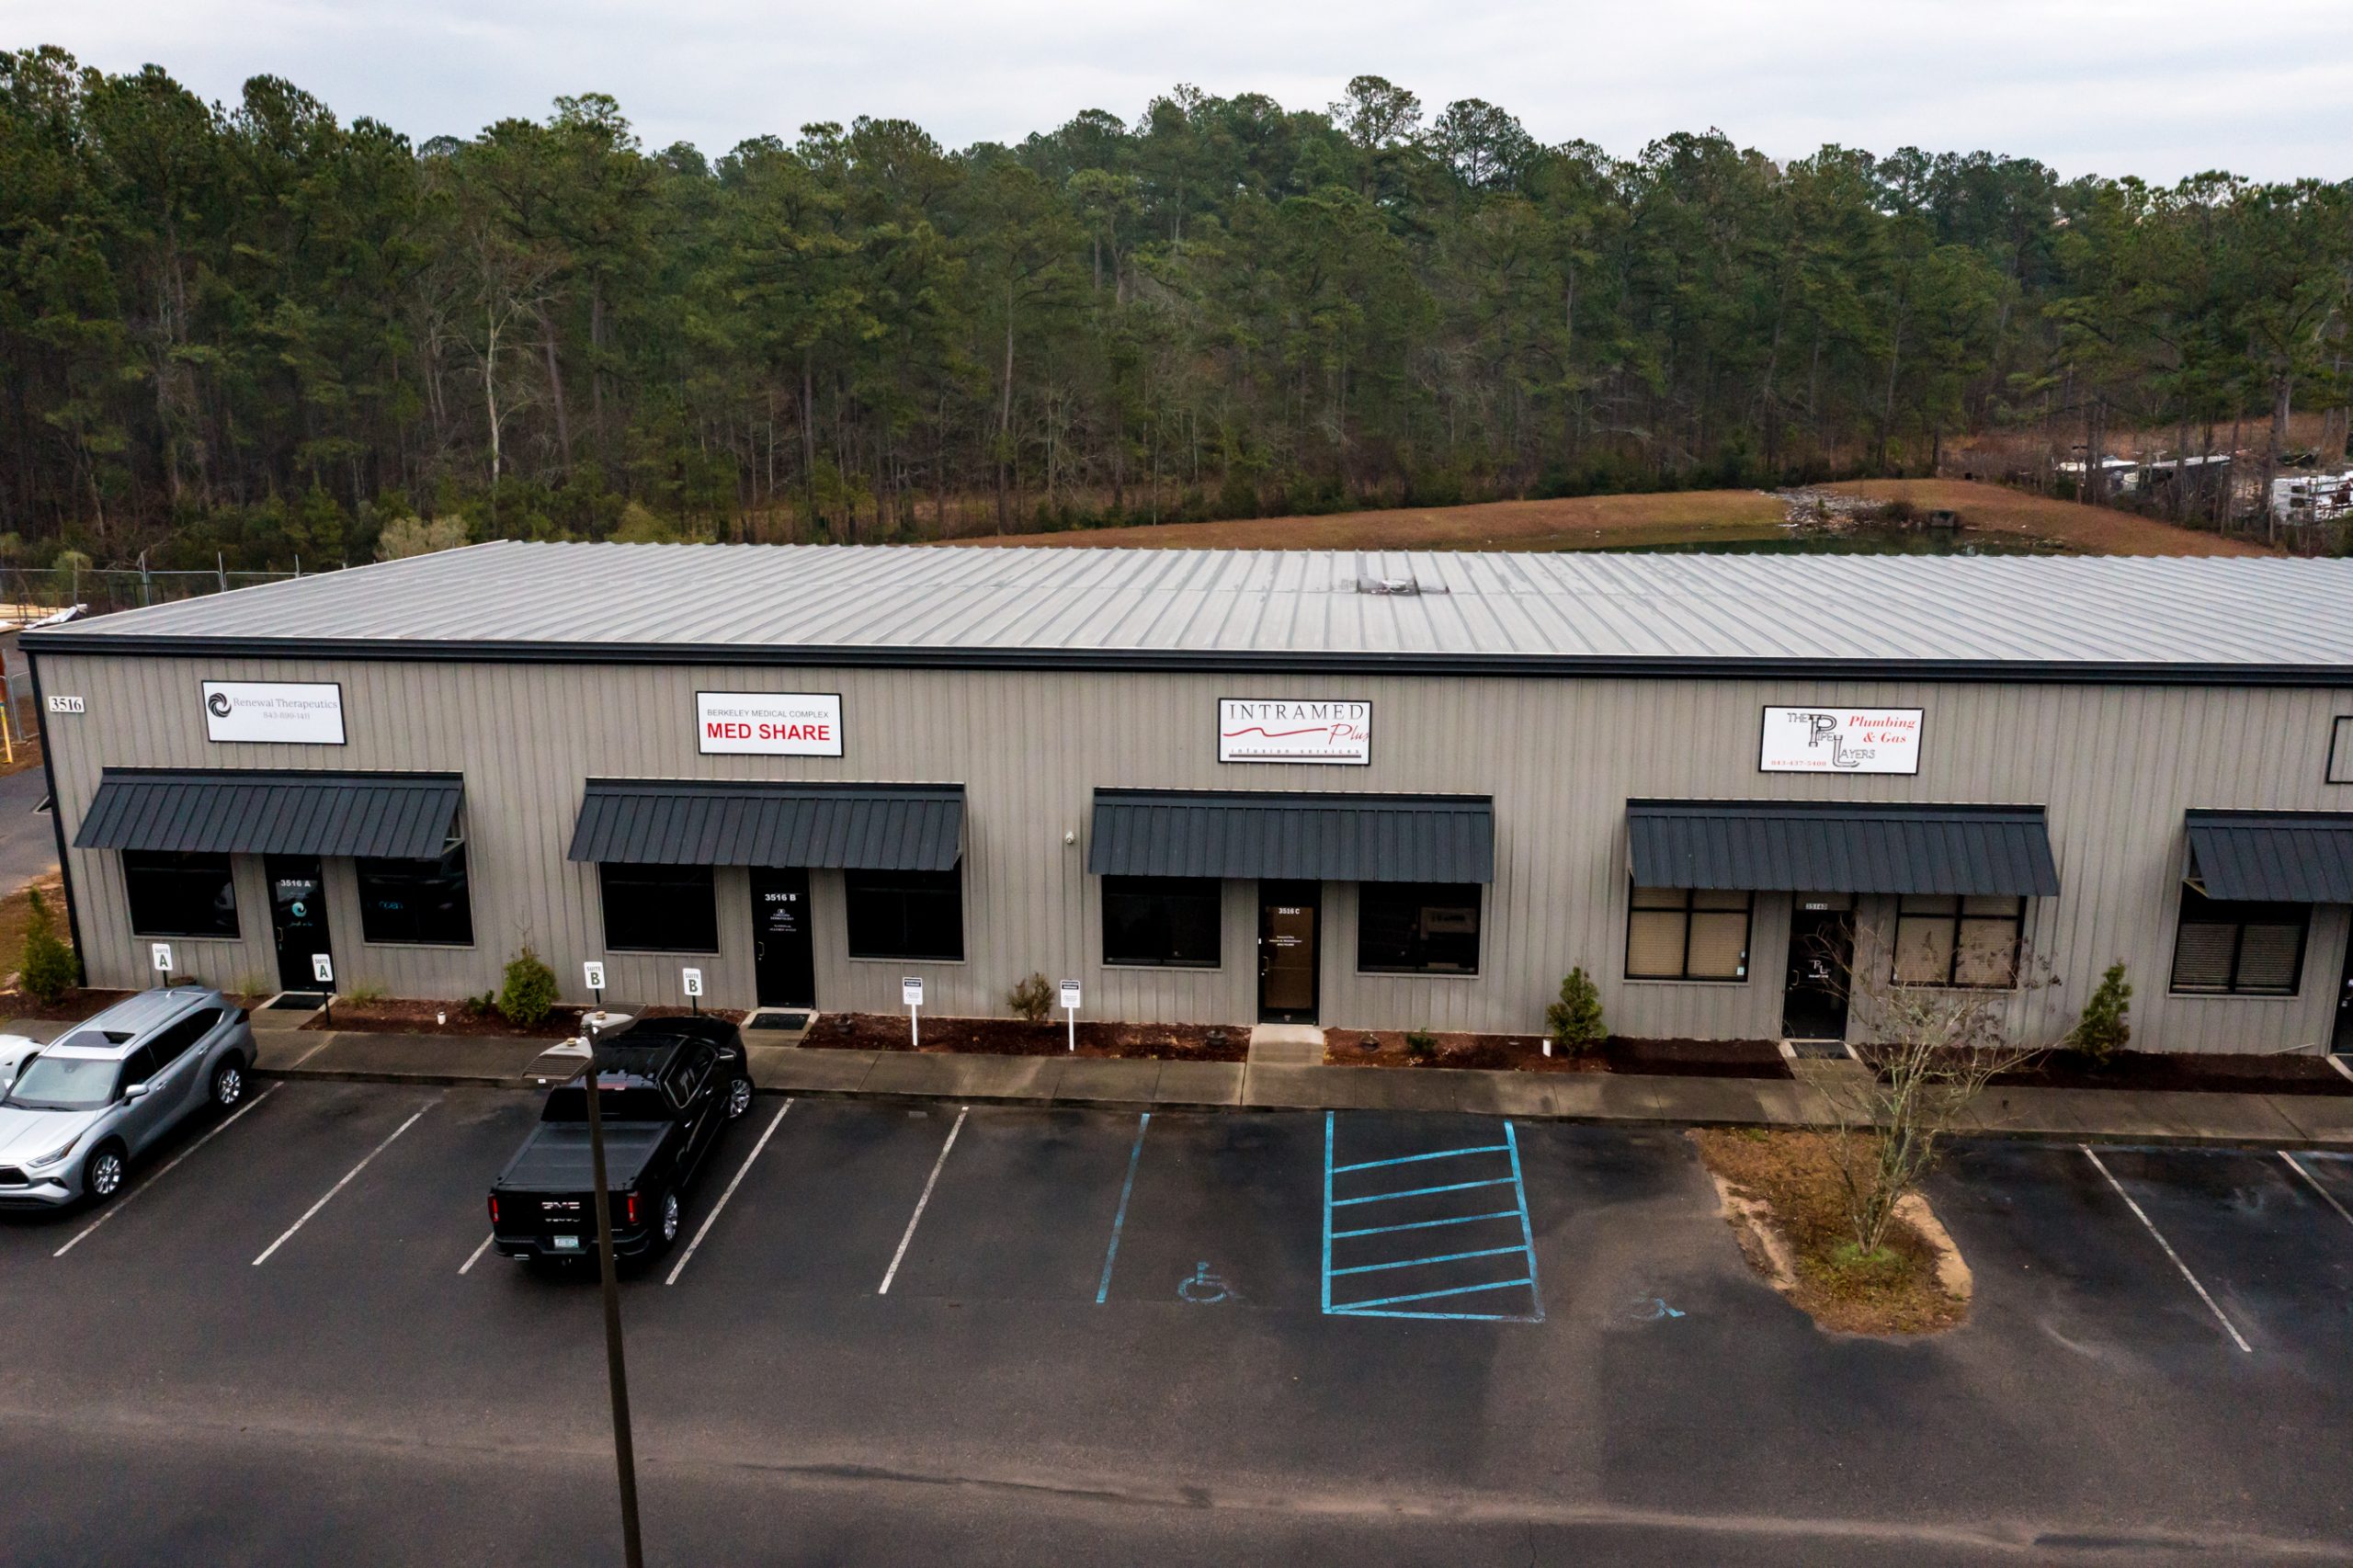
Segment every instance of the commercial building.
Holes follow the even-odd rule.
[[[2111,960],[2128,965],[2139,1043],[2197,1051],[2353,1049],[2353,562],[2264,560],[1405,554],[496,543],[30,631],[76,936],[94,985],[142,984],[158,958],[220,983],[362,986],[426,998],[481,993],[527,944],[584,1000],[584,962],[602,962],[615,994],[677,998],[691,969],[710,1006],[891,1011],[917,975],[932,1012],[995,1015],[1023,975],[1079,980],[1091,1017],[1532,1031],[1571,965],[1596,976],[1613,1028],[1643,1037],[1836,1037],[1849,1027],[1833,975],[2005,991],[2029,1032],[2070,1017]]]

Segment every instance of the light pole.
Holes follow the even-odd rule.
[[[597,1082],[599,1074],[595,1051],[604,1026],[601,1014],[586,1024],[591,1057],[583,1079],[592,1155],[593,1198],[602,1288],[602,1300],[615,1452],[620,1497],[625,1558],[628,1568],[642,1568],[643,1560],[640,1530],[631,1419]]]

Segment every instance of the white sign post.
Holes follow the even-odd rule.
[[[1081,1005],[1081,983],[1074,980],[1063,980],[1059,983],[1060,1006],[1065,1010],[1068,1028],[1068,1049],[1073,1054],[1075,1051],[1075,1014]]]
[[[904,976],[902,981],[903,1004],[910,1010],[911,1046],[919,1049],[919,1011],[924,1000],[924,982],[920,976]]]
[[[324,953],[315,953],[311,956],[314,981],[322,984],[332,985],[334,982],[333,963],[331,955]]]
[[[703,971],[695,967],[682,968],[682,986],[684,994],[688,997],[692,1010],[699,1014],[699,1000],[704,994]]]
[[[151,960],[153,968],[161,976],[167,978],[174,965],[173,950],[170,943],[157,942],[151,945]]]
[[[1917,709],[1855,709],[1769,707],[1764,709],[1759,767],[1761,771],[1917,775],[1924,712]]]
[[[605,966],[600,960],[585,960],[584,964],[584,977],[586,987],[592,991],[598,1011],[602,1010],[602,993],[606,986]]]

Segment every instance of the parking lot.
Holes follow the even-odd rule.
[[[764,1097],[726,1134],[670,1253],[623,1287],[650,1555],[656,1561],[1715,1562],[2348,1560],[2347,1401],[2353,1396],[2353,1164],[2325,1154],[1982,1142],[1957,1147],[1931,1198],[1977,1273],[1971,1324],[1916,1345],[1822,1335],[1747,1272],[1688,1141],[1673,1131],[1363,1113],[1135,1115]],[[617,1560],[597,1292],[486,1254],[483,1193],[538,1111],[524,1093],[298,1082],[271,1085],[225,1126],[202,1117],[142,1165],[108,1210],[0,1217],[0,1412],[21,1455],[0,1497],[11,1562]]]

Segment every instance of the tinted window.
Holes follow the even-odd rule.
[[[188,854],[124,850],[122,865],[133,934],[145,936],[236,937],[239,930],[230,858],[226,854]]]
[[[149,1082],[156,1075],[158,1066],[153,1046],[140,1047],[130,1054],[121,1063],[118,1085],[119,1089],[127,1089],[133,1085]]]
[[[714,953],[718,950],[716,910],[712,868],[606,864],[600,866],[607,947],[611,950]]]
[[[689,1104],[707,1076],[712,1054],[707,1047],[695,1047],[685,1052],[668,1074],[669,1088],[675,1102],[682,1108]]]
[[[963,957],[960,868],[942,872],[849,870],[844,873],[848,951],[852,957],[960,960]]]
[[[2192,887],[2183,887],[2171,987],[2177,994],[2291,995],[2298,993],[2310,907],[2302,904],[2234,903],[2210,900]]]
[[[89,1109],[110,1103],[119,1085],[129,1081],[119,1076],[122,1064],[115,1061],[64,1057],[43,1053],[26,1066],[7,1095],[9,1103],[31,1108],[56,1109]]]
[[[356,866],[364,937],[370,943],[470,946],[473,940],[465,850],[459,845],[437,859],[358,859]]]
[[[1103,956],[1106,963],[1214,968],[1221,964],[1222,883],[1216,880],[1186,878],[1105,877],[1103,884]]]
[[[1358,886],[1358,969],[1364,971],[1476,973],[1479,958],[1481,889],[1477,884],[1407,884],[1365,883]]]
[[[200,1008],[196,1013],[167,1027],[150,1040],[147,1047],[159,1069],[174,1062],[217,1025],[222,1016],[220,1008]]]
[[[617,1087],[600,1085],[598,1098],[599,1118],[603,1121],[663,1121],[672,1119],[672,1111],[660,1092],[651,1086]],[[585,1122],[586,1113],[585,1091],[576,1085],[567,1085],[552,1090],[542,1113],[542,1120],[553,1122]]]
[[[1710,980],[1742,980],[1746,978],[1753,895],[1744,891],[1636,888],[1631,892],[1625,971],[1630,978]]]

